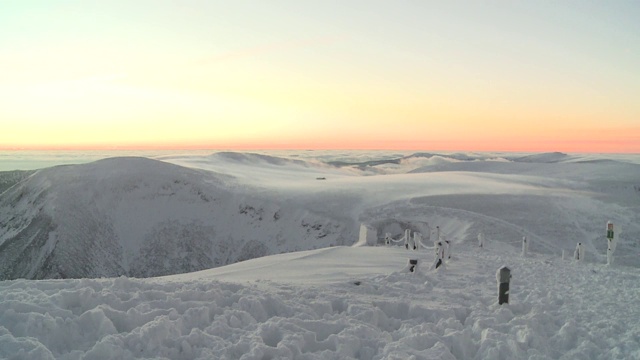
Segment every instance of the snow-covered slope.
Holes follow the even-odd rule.
[[[84,165],[56,167],[42,170],[8,190],[0,198],[0,278],[75,278],[125,275],[143,277],[186,272],[204,269],[275,253],[339,245],[352,236],[356,225],[322,207],[307,203],[314,198],[288,199],[246,188],[228,176],[207,171],[189,169],[164,162],[142,158],[112,158]]]
[[[33,171],[27,171],[16,170],[12,171],[6,171],[0,172],[0,195],[9,188],[13,186],[17,183],[21,181],[33,173]]]
[[[408,251],[400,247],[338,247],[266,257],[201,272],[150,279],[125,278],[29,281],[19,280],[0,282],[0,358],[27,359],[393,359],[440,360],[487,359],[498,360],[541,359],[640,359],[639,317],[640,269],[589,263],[577,263],[554,256],[533,255],[522,259],[518,250],[488,237],[487,248],[481,249],[470,243],[458,244],[445,268],[429,270],[433,255],[432,249]],[[502,265],[509,266],[512,275],[509,304],[498,305],[495,272]],[[405,268],[409,258],[419,259],[418,273],[409,273]]]

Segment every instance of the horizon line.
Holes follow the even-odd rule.
[[[390,151],[413,152],[473,152],[496,153],[562,153],[585,154],[622,154],[629,155],[640,154],[640,152],[607,150],[595,151],[576,150],[572,151],[556,149],[557,150],[531,149],[436,149],[414,148],[401,148],[397,147],[381,148],[365,147],[359,148],[337,147],[333,148],[327,147],[259,147],[223,146],[219,147],[205,146],[149,146],[145,145],[99,146],[26,146],[22,147],[14,146],[0,146],[0,151],[12,152],[13,151],[68,151],[72,152],[79,151],[214,151],[218,152],[223,151],[243,152],[248,151]]]

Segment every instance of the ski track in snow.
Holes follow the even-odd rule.
[[[216,279],[206,271],[164,278],[142,279],[127,278],[29,281],[21,280],[0,282],[0,357],[16,359],[131,359],[154,358],[183,359],[592,359],[640,359],[639,306],[632,306],[640,297],[640,273],[638,269],[609,267],[535,255],[522,259],[515,249],[498,249],[499,244],[491,244],[488,249],[479,249],[465,243],[443,269],[430,271],[431,249],[413,252],[398,248],[335,248],[299,258],[281,260],[279,255],[234,265],[248,277],[256,270],[250,266],[253,261],[270,262],[280,270],[257,280],[229,282]],[[359,266],[359,252],[382,265],[377,269],[369,263],[363,264],[371,273],[355,277],[345,268],[323,267],[322,261],[342,255],[351,258],[353,267]],[[497,305],[495,270],[503,264],[510,266],[512,273],[510,304]],[[340,276],[323,284],[305,285],[288,279],[308,267],[315,268],[321,277],[323,272],[340,272]],[[402,271],[407,258],[417,256],[422,260],[417,275]],[[378,269],[398,268],[385,274]]]

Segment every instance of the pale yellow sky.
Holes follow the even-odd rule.
[[[28,0],[0,2],[0,123],[0,149],[45,148],[321,148],[360,149],[640,152],[640,70],[640,25],[634,20],[640,9],[637,2],[538,2],[526,4],[459,1],[396,2],[374,1],[329,2],[187,1],[178,3],[167,1],[53,2]]]

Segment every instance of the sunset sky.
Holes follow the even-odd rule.
[[[0,149],[110,149],[114,148],[301,149],[369,149],[495,151],[640,152],[640,1],[327,1],[83,0],[2,0],[0,4]]]

